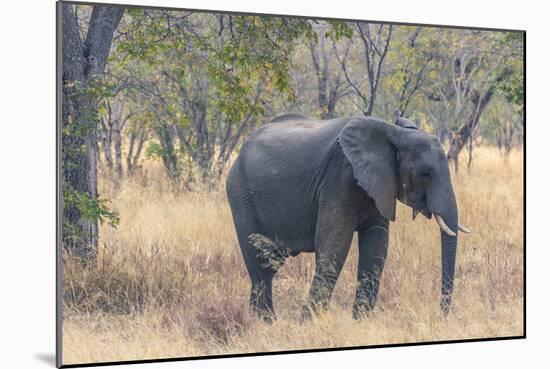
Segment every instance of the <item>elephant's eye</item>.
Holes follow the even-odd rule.
[[[430,181],[432,177],[431,178],[431,173],[428,171],[424,171],[420,172],[420,178],[421,180],[426,182]]]

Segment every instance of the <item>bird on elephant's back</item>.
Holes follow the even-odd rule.
[[[251,282],[250,307],[269,323],[274,317],[272,294],[272,279],[287,257],[306,252],[315,252],[315,271],[307,302],[302,311],[304,318],[310,317],[312,312],[327,308],[336,282],[349,251],[354,232],[358,233],[359,260],[356,295],[353,310],[354,319],[365,316],[374,306],[387,253],[389,222],[395,220],[396,199],[413,208],[413,220],[419,212],[428,218],[434,217],[441,229],[442,265],[442,287],[441,309],[447,314],[450,305],[453,286],[458,231],[470,232],[459,224],[457,206],[446,157],[437,138],[417,129],[415,123],[399,117],[394,125],[372,117],[338,118],[324,121],[314,120],[298,114],[283,114],[257,129],[244,144],[229,173],[226,188],[240,247]]]

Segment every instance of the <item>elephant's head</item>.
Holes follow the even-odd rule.
[[[457,236],[457,231],[470,232],[459,224],[456,200],[451,181],[448,163],[441,145],[436,137],[418,130],[412,122],[403,120],[394,125],[377,119],[360,117],[351,119],[340,132],[338,139],[343,151],[353,168],[354,175],[360,185],[374,201],[381,215],[390,220],[395,220],[396,198],[413,209],[413,220],[419,212],[431,219],[433,215],[441,230],[442,264],[442,309],[446,313],[450,305],[454,278]]]

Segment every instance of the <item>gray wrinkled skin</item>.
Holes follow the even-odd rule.
[[[242,253],[251,281],[250,305],[252,309],[270,323],[274,317],[272,290],[272,279],[287,257],[297,255],[302,252],[315,252],[316,268],[307,303],[302,312],[304,319],[320,308],[327,308],[336,282],[349,251],[354,232],[358,232],[359,262],[353,317],[359,318],[367,314],[374,306],[387,252],[389,221],[395,220],[395,203],[397,199],[428,217],[438,213],[453,231],[457,231],[458,223],[457,208],[446,160],[441,146],[435,137],[400,122],[396,126],[371,117],[340,118],[324,121],[311,120],[298,114],[286,114],[275,118],[255,131],[243,146],[227,178],[227,193]],[[450,304],[453,285],[457,237],[450,237],[442,233],[442,309],[446,313]]]

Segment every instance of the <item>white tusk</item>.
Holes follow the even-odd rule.
[[[471,232],[471,230],[470,230],[464,226],[460,224],[459,223],[458,228],[459,230],[464,233],[470,234]]]
[[[456,237],[456,233],[454,232],[447,226],[442,217],[437,214],[435,214],[435,218],[438,224],[443,231],[447,234],[452,237]]]

